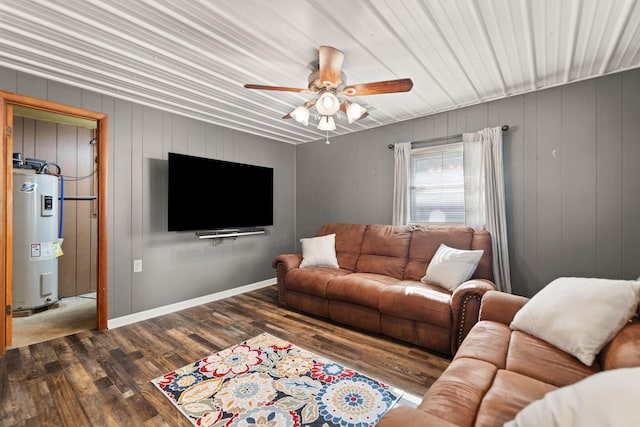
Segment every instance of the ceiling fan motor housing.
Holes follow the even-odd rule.
[[[323,90],[334,89],[338,90],[338,89],[346,84],[346,76],[344,72],[340,72],[340,78],[335,82],[327,81],[321,82],[319,77],[320,75],[319,69],[310,73],[308,79],[308,90],[315,93]]]

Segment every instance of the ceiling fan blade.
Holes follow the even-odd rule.
[[[328,46],[320,46],[319,51],[319,78],[320,84],[326,87],[338,87],[341,83],[341,71],[344,58],[343,52],[335,48]]]
[[[402,92],[406,92],[411,90],[413,86],[412,80],[407,78],[403,79],[384,81],[367,83],[345,86],[342,92],[349,96],[369,95],[391,93]]]
[[[253,84],[245,84],[244,87],[249,89],[270,90],[276,91],[299,92],[309,92],[309,90],[305,88],[296,88],[276,86],[259,85]]]

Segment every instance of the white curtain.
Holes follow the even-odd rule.
[[[502,132],[501,127],[487,128],[477,132],[463,134],[465,189],[465,212],[468,226],[477,229],[486,229],[492,236],[494,280],[499,291],[511,293],[510,272],[507,234],[502,145]]]
[[[404,142],[394,144],[394,157],[395,161],[394,174],[394,181],[393,204],[392,225],[406,225],[408,222],[408,217],[409,177],[411,146],[411,142]]]

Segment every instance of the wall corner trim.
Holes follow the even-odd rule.
[[[241,294],[272,285],[276,284],[276,278],[274,278],[250,284],[227,290],[214,293],[168,305],[147,310],[123,316],[108,320],[108,329],[112,329],[156,317],[215,301]]]

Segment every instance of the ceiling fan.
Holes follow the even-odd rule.
[[[339,110],[346,114],[349,124],[368,115],[364,107],[343,97],[403,92],[411,90],[413,84],[410,78],[375,82],[347,85],[345,74],[341,71],[345,53],[335,48],[328,46],[320,46],[319,53],[318,69],[309,73],[307,89],[299,88],[250,84],[244,84],[245,88],[252,89],[282,91],[315,94],[319,95],[316,99],[312,99],[285,115],[284,119],[294,118],[298,122],[308,125],[310,110],[315,107],[319,121],[318,129],[328,131],[336,129],[333,115]]]

